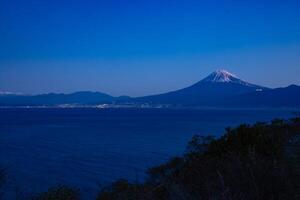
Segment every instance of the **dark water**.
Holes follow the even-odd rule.
[[[182,154],[189,139],[195,134],[208,135],[221,135],[225,127],[237,125],[244,122],[251,123],[258,121],[267,121],[276,117],[287,118],[294,116],[292,110],[213,110],[153,109],[30,109],[0,109],[0,165],[7,168],[9,179],[9,188],[26,194],[35,193],[46,190],[48,187],[61,184],[66,184],[80,188],[84,198],[89,198],[94,195],[100,187],[120,178],[126,178],[132,181],[142,181],[145,177],[144,173],[147,168],[161,163],[173,156]]]

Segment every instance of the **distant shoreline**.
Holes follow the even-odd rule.
[[[299,111],[299,116],[300,114],[300,107],[220,107],[200,106],[202,107],[196,106],[167,106],[161,105],[147,106],[135,106],[113,105],[104,106],[94,105],[67,105],[69,106],[63,105],[53,105],[55,106],[50,105],[48,106],[44,105],[42,106],[0,106],[0,109],[100,109],[98,110],[107,109],[132,109],[136,110],[151,109],[156,109],[175,110],[179,110],[183,109],[192,110],[284,110]]]

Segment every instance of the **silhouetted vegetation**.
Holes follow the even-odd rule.
[[[149,169],[149,178],[144,184],[131,184],[124,180],[115,182],[111,187],[102,190],[98,196],[98,200],[121,199],[187,199],[191,200],[195,199],[214,200],[253,200],[278,199],[287,200],[300,199],[300,118],[287,121],[281,120],[274,120],[270,124],[262,123],[257,123],[251,126],[245,124],[233,129],[228,128],[223,136],[217,139],[210,137],[194,136],[187,146],[187,150],[184,156],[171,159],[170,161],[160,166]]]
[[[208,200],[288,200],[296,200],[300,199],[300,118],[296,118],[289,120],[274,120],[270,123],[257,123],[253,125],[248,125],[244,124],[234,129],[227,128],[225,134],[221,138],[216,138],[209,136],[194,136],[188,144],[184,155],[180,157],[176,157],[162,165],[148,169],[148,178],[143,184],[131,183],[126,180],[120,180],[107,187],[102,189],[97,196],[97,200]],[[79,190],[65,186],[53,188],[32,198],[34,200],[76,200],[80,199]],[[0,190],[3,182],[5,173],[0,170]]]
[[[79,190],[66,186],[58,186],[60,187],[51,188],[47,191],[36,196],[31,199],[33,200],[78,200],[80,199],[79,194]]]
[[[3,187],[6,180],[6,176],[5,169],[1,168],[0,169],[0,198],[1,200],[4,190],[3,192]]]

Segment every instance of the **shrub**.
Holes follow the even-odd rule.
[[[79,190],[66,186],[60,186],[58,187],[50,188],[49,190],[43,193],[39,194],[35,197],[32,198],[32,200],[79,200]]]
[[[5,183],[6,179],[6,174],[5,169],[0,168],[0,200],[2,195],[3,195],[3,187]]]
[[[126,180],[118,180],[109,187],[102,189],[97,198],[97,200],[109,200],[113,199],[120,200],[128,200],[145,199],[144,194],[148,192],[144,191],[146,190],[146,187],[138,184],[132,184],[130,183]]]
[[[300,117],[286,121],[277,119],[268,124],[264,123],[257,123],[253,125],[247,125],[245,124],[233,129],[227,128],[225,134],[219,138],[196,136],[189,142],[185,156],[174,158],[162,165],[149,169],[149,179],[143,184],[131,184],[126,181],[114,183],[109,190],[102,191],[99,196],[98,200],[113,199],[178,199],[229,200],[258,200],[271,199],[276,200],[295,199],[300,199],[300,152],[299,148],[300,144]]]

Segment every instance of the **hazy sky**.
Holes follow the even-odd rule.
[[[181,88],[198,81],[216,69],[226,69],[248,81],[270,87],[286,86],[293,83],[300,84],[300,1],[281,0],[257,1],[240,1],[234,0],[228,1],[172,0],[118,0],[79,1],[63,0],[58,1],[50,0],[37,1],[29,0],[18,1],[10,0],[0,0],[0,91],[20,92],[25,93],[69,92],[85,90],[100,91],[115,95],[130,95],[135,96],[158,93]]]

